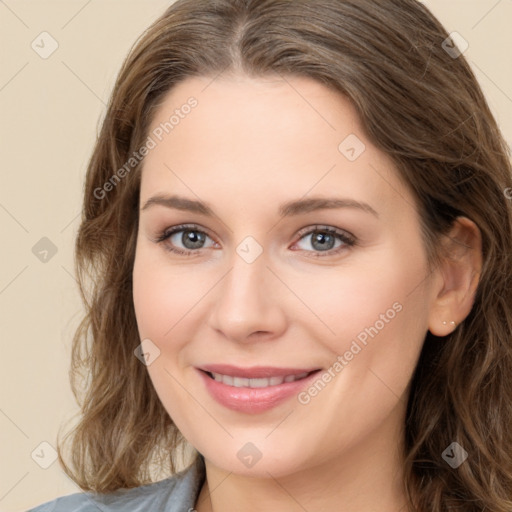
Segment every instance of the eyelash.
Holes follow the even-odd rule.
[[[342,231],[326,226],[317,225],[312,227],[306,228],[299,233],[299,241],[307,236],[317,232],[324,233],[335,236],[344,243],[343,245],[335,249],[331,249],[327,251],[303,251],[314,254],[310,257],[318,258],[337,255],[340,252],[356,245],[356,240],[354,236]],[[155,241],[157,243],[163,243],[173,235],[182,231],[191,231],[203,234],[212,239],[207,233],[199,228],[199,226],[189,224],[187,225],[178,225],[165,230],[158,235]],[[184,256],[191,256],[198,253],[202,249],[190,250],[184,250],[164,244],[167,251]]]

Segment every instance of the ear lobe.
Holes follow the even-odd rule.
[[[458,217],[450,233],[443,238],[439,265],[437,272],[439,277],[434,293],[429,320],[429,331],[436,336],[445,336],[449,334],[467,317],[473,305],[482,267],[482,251],[481,232],[474,222],[464,217]]]

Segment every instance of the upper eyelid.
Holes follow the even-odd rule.
[[[186,224],[184,225],[178,225],[162,230],[162,234],[167,236],[168,235],[174,234],[181,231],[187,231],[185,230],[196,231],[202,233],[210,237],[211,239],[215,240],[215,237],[211,236],[210,232],[206,229],[198,225],[192,224]]]

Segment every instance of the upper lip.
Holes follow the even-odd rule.
[[[320,369],[318,368],[287,368],[271,367],[257,366],[245,368],[223,364],[213,364],[211,365],[205,365],[197,368],[203,371],[207,372],[220,374],[228,376],[246,378],[258,378],[285,377],[291,375],[299,375],[305,373],[310,373]]]

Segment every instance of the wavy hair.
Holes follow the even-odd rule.
[[[440,240],[459,215],[474,220],[482,234],[483,267],[472,311],[452,334],[440,340],[428,332],[411,383],[405,424],[404,485],[412,509],[420,512],[473,511],[511,512],[512,508],[512,205],[512,174],[510,152],[465,57],[453,58],[441,44],[450,36],[425,6],[414,0],[177,0],[135,43],[119,72],[87,170],[82,215],[75,250],[75,270],[86,312],[74,336],[70,376],[72,388],[81,409],[80,420],[59,444],[59,459],[65,471],[82,489],[104,492],[150,483],[155,466],[176,471],[179,450],[187,444],[158,399],[145,367],[133,354],[140,343],[132,299],[132,276],[138,224],[141,160],[128,172],[116,174],[143,144],[156,110],[172,87],[188,77],[240,72],[253,77],[272,75],[310,77],[344,95],[354,105],[368,139],[394,160],[398,174],[413,192],[420,212],[426,251],[432,265],[439,257]],[[470,453],[469,458],[455,470],[442,459],[442,452],[455,440]]]

